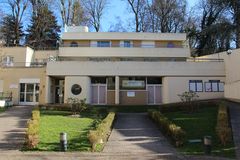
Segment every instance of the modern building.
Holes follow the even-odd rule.
[[[86,98],[87,103],[98,105],[156,105],[164,103],[180,102],[179,94],[191,90],[197,92],[199,99],[215,99],[224,97],[224,84],[227,82],[225,96],[229,92],[228,85],[230,81],[226,76],[228,75],[223,58],[209,57],[203,57],[195,59],[190,57],[190,49],[186,38],[186,34],[174,33],[118,33],[114,32],[92,33],[85,27],[68,27],[66,31],[62,34],[62,44],[58,51],[34,51],[28,47],[22,48],[0,48],[0,52],[2,57],[2,65],[0,71],[0,92],[11,92],[13,97],[14,104],[20,104],[25,105],[51,103],[65,103],[70,96],[82,99]]]

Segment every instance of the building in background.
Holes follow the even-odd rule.
[[[12,92],[13,100],[14,104],[20,104],[24,105],[33,104],[56,103],[65,103],[70,96],[82,99],[86,98],[88,103],[96,105],[158,105],[158,104],[179,102],[180,99],[178,95],[186,91],[194,91],[199,95],[199,99],[209,99],[224,98],[224,83],[226,90],[225,95],[227,95],[229,82],[228,75],[223,58],[209,57],[203,57],[196,59],[190,57],[190,51],[186,37],[186,34],[174,33],[130,33],[104,32],[92,33],[85,27],[68,27],[62,35],[62,44],[58,51],[34,51],[28,47],[20,48],[1,48],[2,63],[0,71],[0,92]],[[235,53],[240,57],[240,54]]]

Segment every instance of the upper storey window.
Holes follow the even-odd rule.
[[[8,67],[13,66],[14,62],[14,57],[10,56],[7,56],[3,58],[3,62],[2,60],[4,66]]]
[[[168,42],[167,47],[168,48],[174,48],[175,46],[175,44],[171,42]]]
[[[129,41],[124,41],[124,47],[129,48],[131,47],[131,42]]]
[[[97,43],[97,47],[110,47],[111,46],[110,41],[98,41]]]
[[[70,47],[78,47],[78,43],[76,42],[71,42]]]

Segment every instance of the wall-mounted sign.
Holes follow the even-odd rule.
[[[81,93],[82,89],[80,85],[76,84],[75,84],[73,85],[72,86],[71,91],[73,95],[79,95]]]
[[[9,87],[11,89],[18,89],[18,84],[10,84]]]
[[[123,80],[122,83],[122,87],[127,88],[144,88],[145,86],[145,82],[143,81],[129,80]]]
[[[133,91],[128,91],[127,93],[127,97],[135,97],[135,92]]]

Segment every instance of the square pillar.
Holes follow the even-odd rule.
[[[119,76],[115,76],[115,104],[118,105],[119,103]]]

